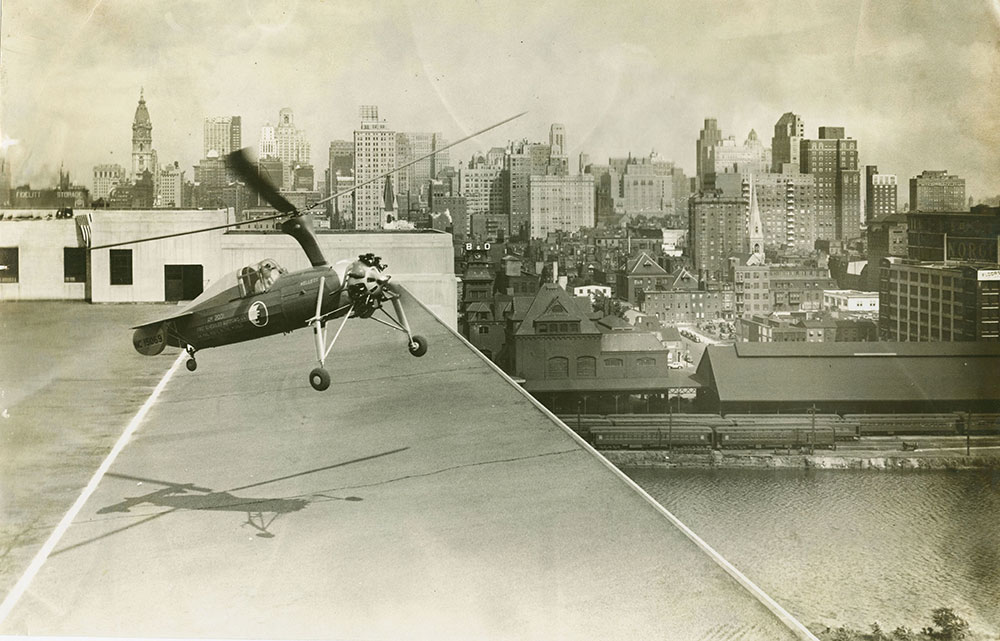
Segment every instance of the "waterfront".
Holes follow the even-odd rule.
[[[809,627],[847,625],[865,629],[874,621],[889,630],[901,625],[917,630],[930,624],[930,612],[936,607],[950,607],[968,621],[979,638],[1000,639],[1000,475],[997,471],[923,471],[883,473],[837,470],[679,469],[634,466],[623,471]]]

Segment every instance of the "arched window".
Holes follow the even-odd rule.
[[[596,377],[596,358],[591,356],[579,356],[576,363],[578,377]]]
[[[546,372],[547,378],[568,378],[568,359],[564,357],[550,357],[547,362],[547,368]]]
[[[617,368],[623,367],[624,363],[623,364],[623,359],[619,358],[606,358],[604,362],[605,367],[619,367]]]
[[[637,365],[645,367],[651,367],[656,365],[656,359],[649,357],[641,357],[637,359]]]

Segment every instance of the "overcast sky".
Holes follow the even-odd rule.
[[[716,117],[724,134],[743,141],[752,127],[769,147],[775,121],[788,110],[804,117],[807,137],[816,137],[818,126],[843,126],[858,142],[862,162],[898,175],[902,184],[924,169],[944,169],[967,179],[967,194],[980,198],[1000,194],[1000,0],[913,1],[813,0],[723,2],[656,0],[626,2],[517,0],[378,2],[299,0],[194,1],[180,0],[2,0],[0,55],[0,134],[17,183],[50,184],[62,162],[77,183],[91,186],[93,165],[109,162],[130,166],[131,125],[141,86],[144,90],[160,164],[177,161],[190,172],[202,153],[202,119],[211,115],[242,115],[244,145],[256,147],[261,127],[288,106],[309,138],[318,175],[324,170],[330,140],[352,138],[361,104],[376,104],[391,128],[402,131],[440,131],[452,141],[523,110],[529,114],[459,148],[456,161],[514,138],[547,142],[550,122],[564,123],[572,168],[580,151],[603,163],[610,156],[658,152],[693,174],[695,141],[706,117]]]

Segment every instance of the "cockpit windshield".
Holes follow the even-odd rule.
[[[272,259],[265,259],[253,265],[242,268],[238,273],[238,280],[242,297],[262,294],[268,291],[274,283],[286,270],[282,268]]]

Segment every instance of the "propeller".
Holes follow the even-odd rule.
[[[237,150],[227,156],[230,165],[245,183],[280,213],[238,222],[163,235],[113,243],[90,247],[90,251],[177,237],[236,227],[248,224],[301,216],[317,206],[351,193],[362,187],[381,180],[401,170],[416,164],[450,148],[465,142],[484,133],[525,115],[525,111],[496,123],[406,163],[399,165],[393,169],[315,202],[309,205],[305,210],[301,211],[281,195],[273,185],[258,173],[243,150]]]
[[[228,155],[228,164],[244,181],[250,187],[273,207],[284,215],[292,215],[297,213],[297,208],[280,194],[274,186],[267,180],[259,175],[258,171],[248,157],[244,148],[233,152]]]

